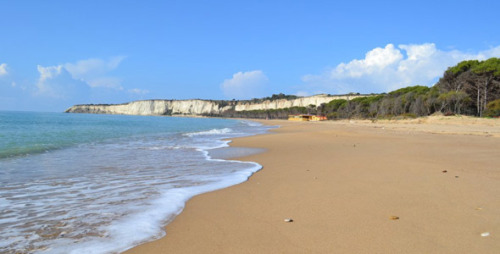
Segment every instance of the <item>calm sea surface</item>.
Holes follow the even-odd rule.
[[[173,219],[183,208],[186,201],[194,195],[240,183],[262,167],[255,163],[210,158],[210,150],[225,147],[229,143],[225,139],[264,133],[270,128],[253,122],[236,120],[193,118],[72,114],[56,113],[0,112],[0,253],[114,253],[123,251],[142,242],[164,236],[163,226]]]

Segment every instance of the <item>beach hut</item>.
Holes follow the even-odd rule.
[[[299,115],[289,115],[289,116],[288,120],[293,121],[309,121],[309,116],[307,115],[297,114]]]
[[[296,115],[289,115],[288,120],[293,121],[320,121],[327,120],[326,116],[319,116],[308,114],[298,114]]]
[[[313,115],[310,120],[311,121],[322,121],[327,120],[327,117],[325,116],[319,116]]]

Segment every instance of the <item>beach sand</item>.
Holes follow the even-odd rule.
[[[125,253],[500,253],[500,120],[487,119],[431,117],[416,120],[384,121],[289,122],[285,121],[262,121],[263,123],[282,126],[268,134],[235,139],[231,146],[265,148],[266,152],[238,159],[258,162],[264,167],[243,184],[193,197],[182,212],[167,228],[167,237],[135,247]],[[284,218],[291,218],[294,222],[285,222]]]

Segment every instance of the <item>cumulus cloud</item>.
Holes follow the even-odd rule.
[[[95,58],[77,61],[76,63],[67,63],[62,66],[71,74],[73,78],[81,80],[87,83],[92,87],[105,87],[121,89],[121,85],[120,84],[121,80],[117,78],[108,76],[108,73],[116,69],[119,65],[125,58],[124,56],[117,56],[106,60]]]
[[[0,77],[8,74],[7,68],[7,64],[6,63],[2,63],[1,65],[0,63]]]
[[[44,67],[38,64],[37,69],[40,75],[39,82],[40,83],[42,83],[46,81],[47,80],[52,79],[58,76],[62,73],[62,66],[52,66]]]
[[[118,67],[118,66],[125,57],[120,56],[114,57],[107,60],[99,59],[95,58],[77,61],[76,63],[68,63],[52,66],[44,66],[38,65],[37,69],[40,75],[36,87],[35,95],[41,95],[54,98],[65,99],[72,97],[87,97],[91,88],[101,87],[106,88],[111,88],[117,90],[123,90],[120,79],[109,75],[109,73]]]
[[[433,85],[448,67],[456,64],[461,61],[471,59],[476,59],[483,60],[492,57],[496,57],[500,56],[500,46],[475,53],[467,53],[456,50],[446,51],[437,49],[435,43],[426,43],[422,44],[403,44],[396,47],[392,44],[388,44],[383,48],[378,47],[367,52],[364,59],[355,59],[347,63],[341,63],[336,66],[320,74],[314,75],[306,75],[302,77],[307,89],[312,90],[316,89],[325,90],[331,93],[338,93],[359,92],[363,93],[380,92],[386,92],[399,88],[412,85]]]
[[[51,66],[45,67],[38,64],[37,69],[40,75],[39,79],[36,85],[37,90],[35,91],[35,95],[40,96],[51,97],[51,98],[67,100],[76,97],[83,98],[87,98],[89,93],[89,89],[88,85],[84,82],[79,80],[74,79],[69,72],[60,65],[58,66]]]
[[[253,70],[255,71],[241,72],[234,73],[231,79],[227,79],[221,84],[221,88],[224,94],[228,98],[243,99],[247,99],[257,97],[262,95],[262,91],[265,84],[267,84],[268,80],[267,76],[260,70]]]

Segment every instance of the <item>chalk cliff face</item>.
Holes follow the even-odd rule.
[[[263,110],[273,109],[277,109],[295,107],[306,107],[310,105],[313,105],[317,107],[324,103],[327,103],[335,99],[345,99],[349,100],[358,97],[364,97],[364,95],[338,95],[334,96],[324,95],[316,95],[314,96],[297,98],[292,100],[283,99],[270,101],[271,100],[267,100],[260,103],[253,103],[249,101],[242,101],[235,105],[235,111]]]
[[[198,100],[151,100],[135,101],[123,104],[97,105],[92,104],[82,105],[76,105],[64,111],[68,113],[82,113],[105,114],[145,115],[217,115],[228,110],[243,111],[276,109],[294,107],[305,107],[311,105],[318,106],[323,103],[327,103],[332,100],[337,99],[352,99],[364,95],[343,95],[339,96],[317,95],[315,96],[305,97],[289,100],[285,99],[269,100],[257,103],[250,101],[220,101]]]
[[[213,114],[217,114],[229,109],[232,108],[231,106],[221,107],[221,104],[213,101],[197,100],[146,100],[142,101],[135,101],[123,104],[99,105],[76,105],[66,110],[69,113],[83,113],[106,114],[144,115],[194,115]]]

